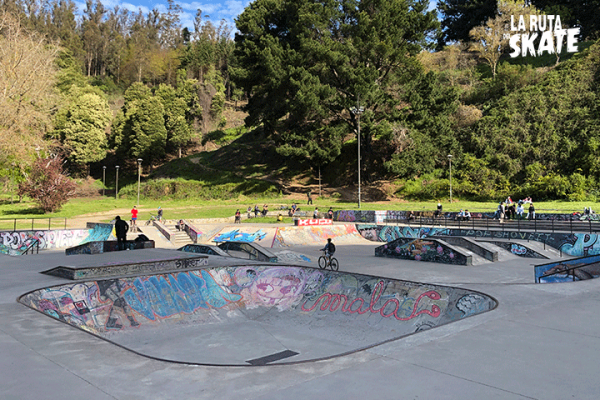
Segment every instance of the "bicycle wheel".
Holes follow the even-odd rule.
[[[334,271],[338,271],[339,269],[339,264],[337,259],[335,258],[331,258],[330,265],[331,269]]]
[[[325,269],[327,266],[327,261],[326,257],[322,256],[320,256],[318,260],[318,264],[320,269]]]

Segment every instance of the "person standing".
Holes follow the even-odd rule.
[[[125,245],[127,233],[129,229],[129,225],[123,220],[118,215],[115,219],[115,232],[117,239],[117,244],[118,250],[125,250]]]
[[[239,209],[237,209],[235,213],[235,222],[236,224],[240,224],[241,222],[241,214]]]
[[[160,222],[162,222],[163,214],[163,210],[160,206],[158,207],[157,220]]]
[[[257,218],[260,211],[258,205],[256,204],[254,208],[254,212],[255,218]]]
[[[307,199],[308,197],[307,204],[308,205],[312,205],[313,203],[311,190],[309,189],[308,188],[307,195]]]
[[[328,219],[333,220],[333,216],[334,214],[332,208],[333,207],[330,207],[327,213],[328,215]]]
[[[528,219],[530,220],[534,220],[535,218],[535,208],[533,204],[534,203],[530,203],[530,205],[528,211]]]
[[[437,208],[434,214],[435,217],[437,218],[441,216],[442,216],[443,208],[443,207],[440,200],[438,200]]]
[[[138,212],[137,207],[138,206],[134,205],[131,211],[131,228],[132,232],[138,231],[136,222],[138,217]]]
[[[315,207],[315,209],[313,213],[313,219],[318,219],[319,217],[319,212],[317,207]]]

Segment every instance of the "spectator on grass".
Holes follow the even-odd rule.
[[[255,218],[257,218],[260,211],[259,212],[259,208],[258,205],[255,205],[254,210],[254,214]]]
[[[247,215],[248,213],[247,217],[250,219],[252,216],[252,207],[250,206],[248,206],[247,211]]]
[[[240,224],[241,222],[241,213],[239,209],[237,209],[235,213],[235,219],[234,223]]]
[[[332,208],[333,207],[330,207],[327,213],[328,215],[328,219],[333,220],[333,213],[334,215]]]
[[[318,219],[319,217],[319,212],[317,207],[315,207],[315,209],[313,213],[313,217],[314,219]]]

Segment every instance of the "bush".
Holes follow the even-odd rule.
[[[179,179],[161,179],[148,181],[141,184],[140,191],[140,196],[144,198],[155,200],[159,200],[167,197],[171,199],[188,199],[211,200],[226,200],[237,199],[239,196],[277,198],[279,192],[276,186],[268,182],[250,179],[218,184],[212,184],[204,181],[192,180]],[[128,196],[137,197],[137,183],[128,185],[121,189],[119,193],[122,197]]]
[[[19,186],[18,196],[22,196],[26,194],[39,204],[40,208],[46,213],[57,211],[67,202],[69,198],[74,196],[76,185],[66,174],[62,168],[64,161],[62,157],[56,157],[40,158],[35,161],[25,179]]]

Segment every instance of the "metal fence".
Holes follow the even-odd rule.
[[[472,218],[469,220],[457,220],[443,217],[437,218],[425,218],[421,217],[410,220],[387,220],[386,222],[404,223],[412,227],[434,226],[462,229],[492,229],[504,231],[532,231],[536,232],[540,231],[580,233],[594,233],[600,232],[600,222],[591,220],[585,221],[574,219],[558,221],[556,220],[539,220],[535,219],[531,220],[519,219],[502,221],[486,218]]]
[[[0,231],[44,230],[61,229],[66,229],[67,225],[67,218],[0,218]]]

